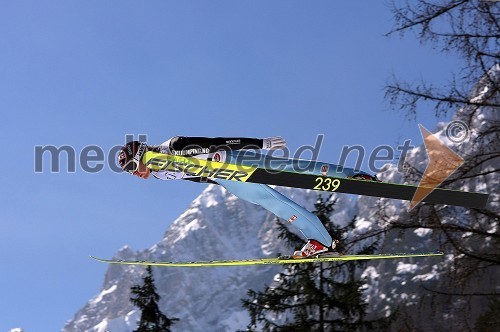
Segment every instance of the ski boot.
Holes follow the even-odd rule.
[[[357,173],[359,174],[355,174],[347,178],[352,179],[367,181],[380,182],[382,181],[378,179],[376,175],[371,175],[363,173]]]
[[[320,257],[331,256],[338,256],[341,255],[334,250],[339,242],[338,240],[334,240],[331,246],[332,247],[328,247],[315,240],[312,239],[308,241],[300,251],[295,251],[291,258],[295,258],[293,259],[306,258]]]

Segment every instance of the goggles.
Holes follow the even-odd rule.
[[[133,174],[138,171],[139,165],[139,164],[145,151],[147,147],[147,145],[143,143],[141,143],[136,153],[132,159],[125,163],[122,167],[123,170],[131,174]]]

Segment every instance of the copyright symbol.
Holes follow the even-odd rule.
[[[449,123],[446,128],[446,137],[451,141],[454,143],[460,143],[466,140],[469,136],[469,128],[464,122],[456,120]]]

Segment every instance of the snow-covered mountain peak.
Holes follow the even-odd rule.
[[[130,259],[164,261],[181,261],[265,257],[289,250],[276,237],[276,217],[263,209],[239,199],[220,186],[208,185],[202,192],[178,218],[172,222],[161,241],[153,245],[148,249],[135,252],[129,247],[124,245],[114,257],[126,260]],[[244,326],[241,316],[240,300],[250,288],[259,289],[279,271],[280,266],[257,266],[255,267],[237,267],[197,269],[155,269],[158,290],[163,299],[163,307],[168,314],[181,319],[176,328],[186,331],[216,330],[221,331],[231,331]],[[65,327],[63,331],[102,331],[106,328],[111,332],[128,332],[134,328],[136,312],[128,300],[130,287],[140,281],[145,269],[139,266],[110,266],[106,274],[102,291],[87,303]],[[293,198],[307,208],[312,209],[319,193],[312,191],[304,191],[285,188],[278,188],[281,192]],[[356,207],[355,197],[339,196],[339,200],[346,203],[339,206],[339,222],[353,218],[349,210]],[[224,315],[229,311],[232,315]]]

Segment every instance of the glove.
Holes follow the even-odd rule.
[[[284,139],[282,137],[276,136],[278,137],[274,137],[264,138],[263,141],[263,145],[262,149],[272,150],[279,149],[283,149],[286,147],[286,143]]]

